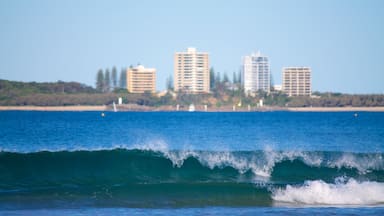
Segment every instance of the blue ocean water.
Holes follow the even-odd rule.
[[[103,118],[100,112],[59,112],[3,111],[0,116],[0,214],[21,215],[27,214],[60,215],[76,214],[81,215],[112,215],[117,214],[140,215],[154,214],[161,215],[178,215],[182,214],[203,215],[229,214],[234,215],[341,214],[352,215],[371,214],[384,214],[384,113],[359,112],[357,116],[352,112],[246,112],[242,113],[164,112],[106,112]]]

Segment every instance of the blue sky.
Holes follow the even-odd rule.
[[[313,90],[352,93],[384,93],[384,1],[362,0],[284,0],[266,0],[208,1],[204,0],[184,1],[145,1],[45,0],[15,1],[0,1],[0,79],[27,81],[77,81],[94,86],[96,70],[117,67],[120,73],[121,68],[140,63],[147,67],[153,67],[158,70],[157,85],[158,90],[164,89],[166,77],[173,74],[173,56],[175,51],[182,51],[189,47],[195,47],[199,50],[209,52],[211,65],[222,74],[226,72],[231,79],[232,72],[239,70],[242,57],[258,50],[269,57],[275,84],[281,84],[281,69],[285,66],[308,66],[312,68],[312,78]]]

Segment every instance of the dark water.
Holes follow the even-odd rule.
[[[351,112],[333,113],[303,113],[281,112],[245,113],[131,113],[127,112],[108,113],[102,118],[99,112],[7,112],[0,112],[0,214],[54,214],[58,215],[77,214],[99,214],[103,215],[118,214],[158,214],[162,215],[199,214],[238,214],[243,215],[266,214],[284,215],[289,214],[384,214],[384,113],[361,112],[356,118]]]

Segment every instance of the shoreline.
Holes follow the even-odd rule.
[[[208,110],[206,111],[201,107],[197,105],[196,112],[255,112],[277,111],[300,112],[384,112],[384,107],[269,107],[267,106],[259,108],[253,108],[249,110],[245,108],[238,108],[234,111],[232,107],[208,108]],[[76,105],[74,106],[0,106],[0,111],[113,111],[112,106],[102,105],[97,105],[93,106],[89,105]],[[117,107],[118,111],[127,112],[164,112],[172,111],[179,112],[188,111],[187,109],[181,109],[177,111],[175,107],[171,106],[158,107],[154,107],[142,106],[134,104],[129,104],[125,105],[118,105]]]
[[[384,107],[289,107],[291,108],[286,108],[287,111],[296,112],[384,112]]]
[[[0,106],[0,111],[105,111],[107,110],[107,106],[93,106],[79,105],[77,106]]]

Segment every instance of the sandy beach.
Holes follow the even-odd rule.
[[[347,111],[352,112],[364,111],[369,112],[384,112],[384,107],[300,107],[296,108],[287,108],[285,109],[289,111],[300,112],[343,112]]]
[[[384,107],[288,107],[271,107],[265,106],[261,108],[252,108],[250,111],[280,111],[303,112],[356,112],[360,111],[373,112],[384,112]],[[95,106],[78,105],[76,106],[0,106],[0,111],[20,110],[21,111],[109,111],[113,110],[112,106],[101,105]],[[155,107],[141,106],[134,104],[128,104],[126,105],[121,105],[117,106],[118,111],[176,111],[176,107],[169,106],[159,107]],[[236,108],[236,111],[233,111],[232,107],[209,107],[207,111],[210,112],[245,112],[249,111],[247,108]],[[205,111],[203,106],[196,106],[196,111]],[[187,108],[182,108],[178,111],[187,111]]]
[[[106,110],[107,106],[89,106],[79,105],[77,106],[0,106],[0,111],[11,110],[30,111],[101,111]]]

